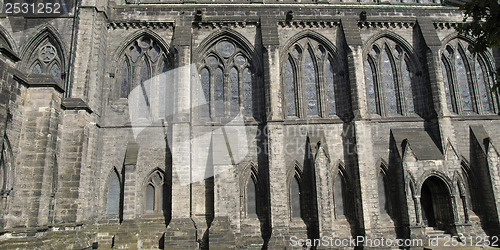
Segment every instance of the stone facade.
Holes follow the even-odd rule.
[[[335,0],[275,1],[191,1],[169,0],[82,0],[65,14],[52,17],[0,15],[0,228],[0,248],[123,248],[211,249],[293,248],[298,239],[345,239],[364,235],[370,239],[422,239],[425,245],[430,235],[466,236],[466,245],[487,234],[494,245],[500,232],[500,181],[498,144],[500,140],[500,109],[497,93],[490,93],[498,58],[496,50],[476,56],[469,51],[470,38],[458,36],[455,28],[463,19],[459,9],[442,1],[339,1]],[[341,248],[325,244],[322,248]]]

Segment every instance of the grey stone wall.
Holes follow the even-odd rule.
[[[457,8],[434,3],[354,4],[339,4],[335,1],[268,3],[264,1],[233,5],[147,1],[134,4],[122,1],[82,1],[74,13],[55,18],[29,18],[0,15],[0,141],[3,163],[1,175],[0,244],[6,247],[24,247],[38,239],[42,248],[51,248],[65,241],[75,247],[89,247],[94,241],[104,248],[127,248],[134,247],[184,249],[189,248],[290,248],[290,238],[351,237],[426,239],[432,226],[450,235],[465,234],[499,236],[499,192],[497,143],[500,126],[498,110],[490,114],[454,114],[446,105],[445,84],[440,63],[444,45],[457,34],[453,28],[463,19]],[[248,55],[254,69],[253,97],[254,117],[242,117],[244,132],[238,132],[229,122],[233,117],[200,118],[197,102],[199,88],[188,80],[198,76],[208,46],[228,40]],[[428,94],[416,101],[423,112],[407,115],[370,114],[365,69],[368,54],[380,38],[396,44],[415,60],[419,89]],[[320,44],[336,57],[336,79],[345,79],[345,86],[335,89],[336,115],[306,116],[305,88],[298,84],[299,92],[295,98],[301,111],[297,117],[287,117],[285,63],[297,40],[301,43]],[[133,47],[148,50],[142,42],[146,38],[154,42],[171,72],[182,67],[190,69],[173,74],[166,89],[171,99],[167,117],[149,124],[138,124],[130,118],[137,102],[120,97],[123,61],[126,56],[135,66],[143,58],[133,59],[131,52],[153,61],[150,52],[133,52]],[[32,58],[39,53],[42,40],[47,38],[56,49],[61,66],[61,80],[48,74],[32,74]],[[153,173],[161,173],[165,184],[161,195],[155,193],[154,202],[165,202],[165,210],[146,210],[147,184]],[[120,178],[119,214],[107,214],[109,176],[115,170]],[[256,183],[256,216],[247,213],[247,181]],[[437,224],[432,225],[422,216],[430,212],[426,206],[428,188],[433,198]],[[159,111],[157,98],[152,89],[146,113]],[[130,72],[132,87],[144,88],[138,81],[141,71]],[[300,199],[301,217],[292,216],[292,202]],[[296,177],[300,185],[300,196],[292,197],[291,186]],[[150,77],[159,72],[159,66],[151,64]],[[320,96],[320,108],[326,111],[325,96]],[[142,125],[146,127],[138,137],[133,131]],[[388,183],[379,184],[381,173]],[[386,197],[379,197],[384,184]],[[296,74],[297,81],[303,81],[304,76]],[[345,192],[338,198],[340,185]],[[498,96],[493,101],[498,108]]]

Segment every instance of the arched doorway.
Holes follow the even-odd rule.
[[[426,181],[422,184],[421,193],[421,198],[422,218],[424,225],[429,227],[433,227],[444,230],[449,230],[453,225],[453,211],[451,205],[451,199],[450,192],[447,186],[444,181],[437,177],[432,176],[424,180]]]

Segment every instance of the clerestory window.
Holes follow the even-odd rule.
[[[441,69],[442,69],[446,95],[446,103],[449,111],[458,114],[473,114],[471,113],[483,114],[496,113],[498,109],[498,96],[490,90],[493,84],[493,76],[490,64],[483,54],[474,55],[471,51],[472,49],[468,43],[460,39],[454,39],[448,43],[441,53]]]

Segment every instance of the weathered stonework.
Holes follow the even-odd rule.
[[[370,239],[422,239],[426,245],[430,236],[500,236],[500,184],[499,161],[500,124],[498,94],[489,92],[499,55],[490,52],[477,56],[468,53],[469,38],[458,36],[454,28],[463,19],[460,10],[442,1],[386,1],[267,1],[166,1],[83,0],[69,13],[52,18],[32,18],[0,13],[0,249],[116,248],[205,249],[268,249],[301,248],[290,239],[344,239],[363,235]],[[317,248],[343,248],[335,245],[322,245]]]

